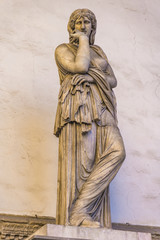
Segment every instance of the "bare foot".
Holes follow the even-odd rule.
[[[80,226],[82,227],[86,227],[99,228],[100,227],[100,223],[99,222],[88,219],[84,219]]]

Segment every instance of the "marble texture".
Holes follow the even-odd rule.
[[[0,89],[1,93],[0,98],[1,103],[0,134],[1,147],[0,152],[0,166],[2,170],[0,174],[0,193],[1,199],[0,212],[5,213],[27,215],[55,216],[56,206],[56,191],[58,148],[58,141],[52,134],[57,103],[57,99],[59,88],[59,79],[54,58],[54,49],[63,41],[68,43],[67,28],[66,23],[71,12],[78,8],[89,8],[97,15],[98,23],[95,44],[100,45],[107,55],[118,81],[118,85],[115,91],[118,104],[118,113],[119,125],[124,139],[127,155],[125,163],[110,187],[112,220],[114,222],[137,224],[142,225],[155,225],[160,226],[160,150],[159,146],[160,138],[160,74],[159,70],[160,60],[160,0],[137,0],[133,1],[127,0],[88,0],[84,1],[72,0],[60,0],[56,1],[50,0],[6,0],[0,2]]]
[[[99,240],[97,239],[104,240],[151,240],[151,234],[149,233],[142,233],[136,232],[122,231],[114,230],[103,228],[99,229],[93,228],[80,227],[66,226],[48,224],[37,230],[33,235],[25,240],[29,240],[36,239],[36,236],[50,237],[78,239],[95,240]]]

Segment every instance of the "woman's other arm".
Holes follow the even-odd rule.
[[[106,79],[109,83],[111,88],[115,88],[117,85],[117,80],[111,67],[109,63],[108,62],[107,67],[105,72],[106,74]]]
[[[98,51],[102,57],[103,58],[106,60],[107,64],[107,66],[105,72],[104,72],[106,76],[106,79],[110,85],[111,88],[115,88],[117,85],[117,80],[111,67],[108,61],[108,59],[106,55],[102,49],[103,48],[98,47],[100,46],[94,45],[95,47]]]

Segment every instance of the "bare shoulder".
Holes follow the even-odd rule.
[[[67,44],[64,43],[60,45],[56,48],[55,53],[55,57],[58,61],[59,60],[62,58],[69,59],[73,59],[74,57],[73,53],[71,51],[68,47]]]
[[[64,51],[68,49],[67,44],[63,43],[64,44],[60,44],[59,47],[58,45],[55,51],[55,53],[59,53],[58,54],[62,51]]]

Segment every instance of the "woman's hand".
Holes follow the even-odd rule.
[[[71,35],[73,38],[78,39],[85,37],[86,38],[89,40],[88,36],[84,33],[86,32],[79,31],[78,30],[74,31]]]

